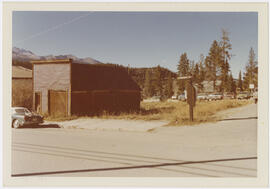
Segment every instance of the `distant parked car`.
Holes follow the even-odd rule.
[[[208,100],[208,95],[203,93],[199,93],[197,96],[197,100]]]
[[[251,98],[251,96],[249,92],[240,92],[237,96],[237,98],[238,100],[249,99]]]
[[[173,95],[175,96],[170,97],[172,98],[167,99],[168,102],[178,102],[177,96]]]
[[[177,96],[175,95],[170,98],[173,100],[177,100]]]
[[[18,128],[25,125],[33,125],[43,123],[43,116],[40,115],[36,113],[30,111],[26,108],[22,107],[12,107],[12,127],[14,128]]]
[[[183,93],[178,96],[178,100],[183,101],[187,100],[186,99],[185,93]]]
[[[234,93],[224,93],[224,99],[234,99],[235,97]]]
[[[220,93],[216,93],[212,94],[209,94],[208,97],[209,100],[222,100],[223,99],[223,95]]]

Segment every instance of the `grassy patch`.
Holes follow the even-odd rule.
[[[252,103],[252,101],[248,100],[220,100],[222,101],[197,102],[194,111],[194,121],[190,123],[189,116],[189,105],[185,102],[141,102],[141,109],[139,112],[129,113],[122,113],[118,115],[113,115],[106,113],[100,116],[95,117],[97,118],[110,119],[121,119],[140,120],[144,120],[148,121],[153,120],[164,120],[169,121],[169,125],[176,125],[174,126],[183,125],[192,125],[200,123],[209,122],[214,122],[218,120],[218,118],[216,115],[217,112],[231,108],[239,107],[245,105]]]
[[[137,120],[144,120],[148,121],[153,120],[164,120],[169,121],[169,125],[173,125],[177,126],[184,125],[192,125],[200,123],[209,122],[214,122],[218,120],[217,114],[216,113],[226,109],[238,107],[252,103],[254,101],[246,100],[220,100],[222,101],[197,102],[194,110],[194,121],[190,123],[189,116],[189,105],[185,102],[141,102],[141,110],[137,112],[126,113],[122,113],[115,115],[105,112],[98,116],[91,117],[91,118],[108,119],[116,119]],[[46,120],[57,121],[61,121],[77,119],[77,116],[72,116],[70,117],[46,117]],[[86,116],[87,117],[79,117],[82,118],[90,118]]]

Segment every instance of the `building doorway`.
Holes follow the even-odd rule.
[[[41,92],[35,92],[35,110],[37,113],[41,113],[42,112],[41,105]]]

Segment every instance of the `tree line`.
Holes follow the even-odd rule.
[[[213,90],[221,92],[232,92],[236,91],[236,84],[233,78],[230,70],[230,66],[229,62],[232,56],[231,52],[232,46],[229,39],[228,32],[222,29],[222,36],[220,41],[214,40],[212,43],[207,56],[205,58],[201,53],[199,62],[195,64],[195,66],[191,65],[186,53],[184,53],[180,56],[180,60],[178,66],[178,75],[183,76],[192,75],[194,84],[198,85],[198,90],[203,91],[203,86],[202,82],[206,80],[207,81],[212,81],[213,85]],[[184,87],[184,82],[179,80],[179,92],[183,91]],[[217,87],[217,81],[220,80],[221,84]]]
[[[253,48],[251,46],[249,53],[248,62],[245,68],[245,71],[242,77],[242,73],[240,70],[238,79],[233,78],[231,70],[230,61],[233,55],[231,54],[232,46],[229,36],[229,32],[223,29],[222,28],[221,36],[220,40],[214,40],[211,45],[208,52],[207,57],[201,54],[198,62],[193,61],[188,59],[187,53],[183,53],[180,55],[180,59],[177,66],[177,77],[186,76],[192,76],[194,85],[197,87],[198,92],[204,92],[204,87],[203,82],[206,81],[211,82],[214,91],[223,93],[226,92],[235,93],[238,91],[245,91],[249,90],[250,84],[254,84],[255,88],[259,87],[258,86],[258,64],[255,53]],[[177,80],[178,92],[176,93],[181,94],[185,89],[185,81],[181,80],[178,80],[170,74],[165,78],[161,74],[161,69],[159,65],[153,70],[148,69],[145,74],[143,93],[145,97],[159,96],[162,98],[170,98],[174,94],[173,85],[173,80]],[[220,83],[217,86],[217,81]],[[151,72],[155,72],[152,75]]]

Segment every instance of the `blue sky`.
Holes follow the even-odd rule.
[[[136,67],[150,67],[159,65],[175,71],[181,54],[186,52],[190,60],[198,61],[200,54],[207,55],[212,42],[221,38],[221,29],[223,28],[230,32],[229,36],[232,44],[232,52],[233,56],[230,62],[231,70],[236,79],[240,70],[244,71],[245,66],[248,60],[249,48],[253,47],[257,56],[258,42],[258,15],[254,12],[144,12],[51,12],[45,11],[31,12],[27,11],[21,12],[13,12],[13,46],[29,50],[38,55],[49,55],[72,54],[81,58],[90,57],[106,63],[106,62],[115,63],[127,66]]]

